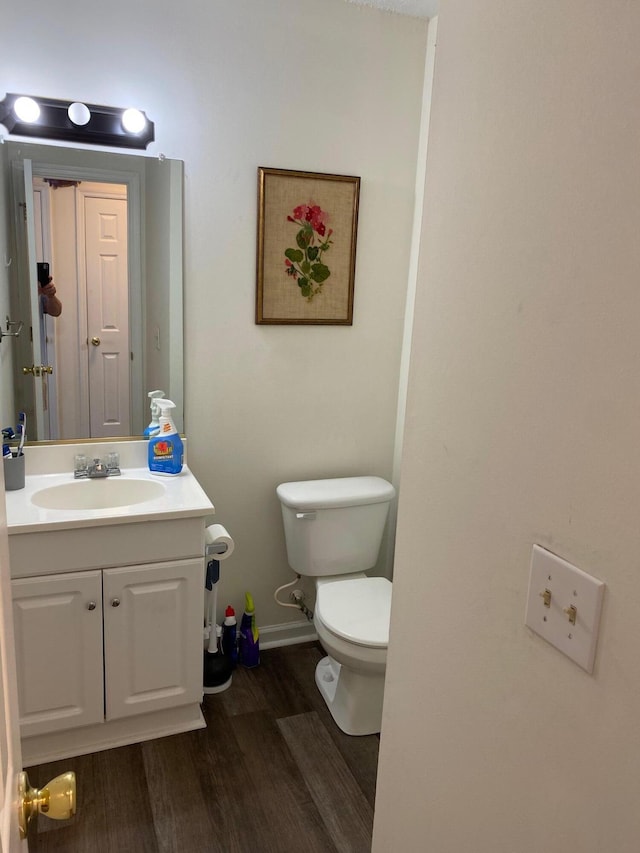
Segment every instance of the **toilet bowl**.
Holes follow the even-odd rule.
[[[348,735],[364,735],[380,732],[389,629],[392,583],[385,578],[367,576],[365,572],[376,564],[391,500],[396,495],[393,486],[380,477],[353,477],[280,484],[276,491],[281,502],[289,565],[294,571],[315,581],[317,594],[314,616],[314,624],[320,642],[327,653],[316,668],[316,683],[337,725]]]
[[[348,735],[365,735],[380,732],[388,641],[392,584],[385,578],[369,578],[363,575],[339,580],[318,581],[314,623],[320,643],[328,655],[317,664],[315,676],[316,683],[337,725]]]

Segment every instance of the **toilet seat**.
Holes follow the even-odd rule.
[[[376,648],[384,648],[388,647],[392,583],[385,578],[362,577],[329,582],[319,585],[317,592],[315,615],[331,633],[354,644]]]

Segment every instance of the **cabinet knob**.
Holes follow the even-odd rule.
[[[91,601],[86,604],[87,610],[91,611],[95,610],[97,605],[95,601]]]
[[[114,607],[118,607],[120,604],[120,600],[119,598],[115,598],[111,600],[111,606]]]

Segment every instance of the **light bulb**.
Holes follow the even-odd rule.
[[[137,134],[144,130],[147,123],[146,119],[143,113],[136,109],[131,108],[124,111],[122,118],[122,124],[124,129],[128,132]]]
[[[16,98],[13,109],[15,114],[19,120],[28,123],[33,123],[40,117],[40,107],[34,99],[24,96]]]
[[[77,126],[84,126],[90,121],[91,117],[90,111],[84,103],[78,102],[73,102],[68,109],[68,115],[70,120]]]

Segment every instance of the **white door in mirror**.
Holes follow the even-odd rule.
[[[533,545],[525,624],[589,673],[593,671],[604,588],[604,583],[538,545]]]
[[[83,196],[85,221],[85,266],[88,333],[92,343],[88,348],[88,372],[90,437],[126,436],[131,433],[129,402],[130,391],[129,384],[129,313],[127,243],[127,199]]]

